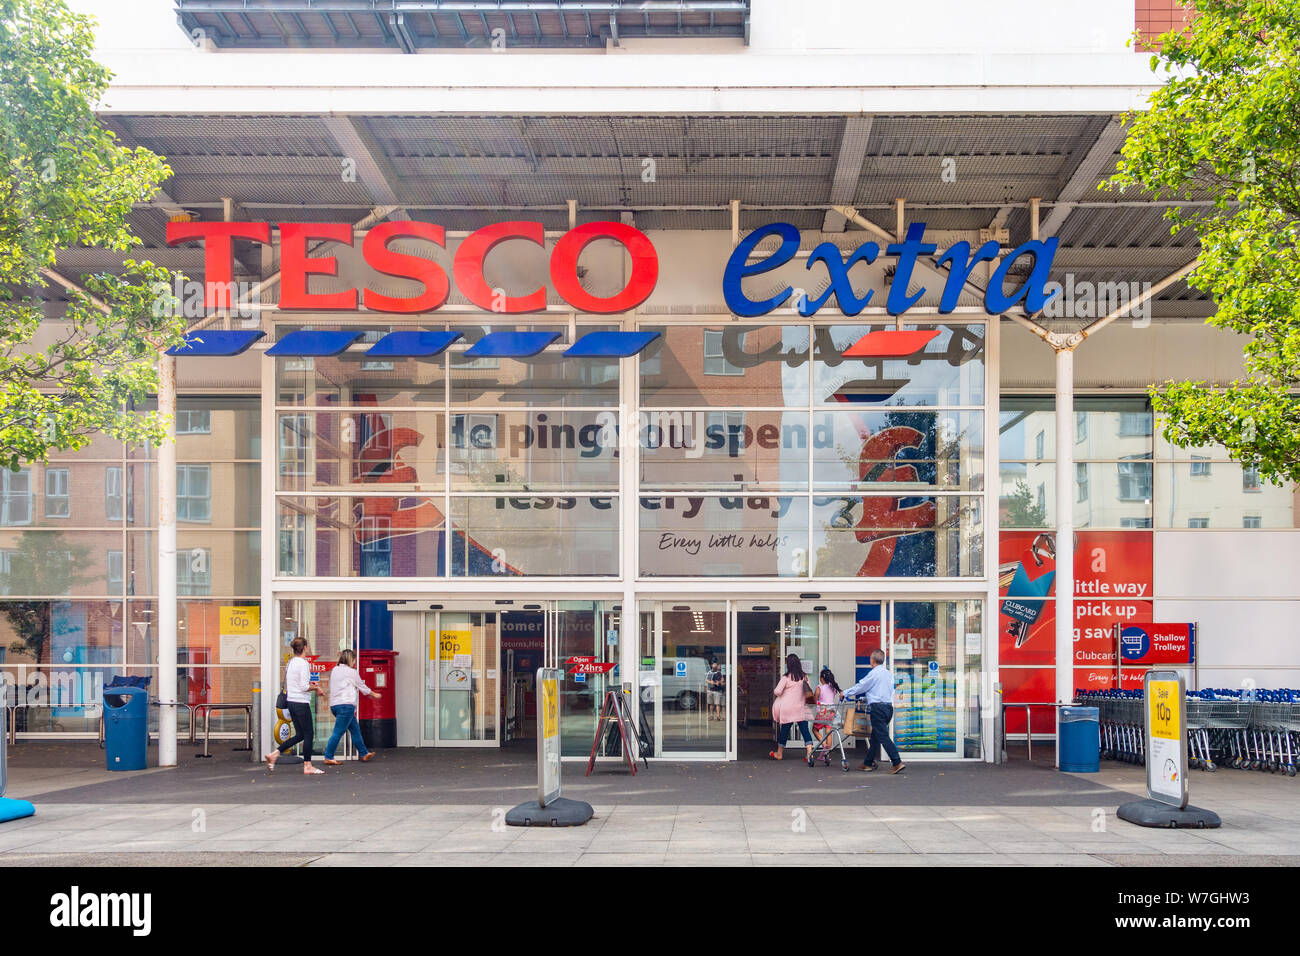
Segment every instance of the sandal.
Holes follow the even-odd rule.
[[[276,761],[280,755],[278,751],[272,751],[266,755],[264,759],[266,760],[268,767],[268,772],[273,772]]]
[[[784,758],[776,752],[772,750],[768,755],[770,759],[777,760],[781,760]]]
[[[324,774],[324,770],[309,765],[304,768],[303,774],[308,775],[320,775]]]

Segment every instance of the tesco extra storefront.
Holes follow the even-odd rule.
[[[884,646],[900,679],[899,739],[916,755],[981,758],[981,679],[989,574],[984,438],[988,432],[989,318],[982,305],[927,311],[888,295],[888,283],[838,309],[830,292],[811,294],[816,278],[847,282],[844,258],[820,250],[811,263],[794,227],[777,224],[749,232],[734,253],[726,236],[710,236],[683,277],[649,237],[621,223],[588,223],[549,237],[540,223],[513,222],[452,238],[427,225],[388,223],[355,237],[349,227],[279,226],[281,285],[263,375],[275,406],[264,406],[263,430],[275,432],[273,626],[263,628],[263,656],[278,663],[288,640],[302,634],[328,660],[338,644],[396,649],[397,742],[413,746],[495,746],[532,736],[532,677],[537,667],[590,657],[607,672],[569,675],[561,701],[565,753],[587,753],[604,690],[626,682],[638,688],[662,757],[731,758],[769,746],[771,691],[790,652],[812,673],[829,666],[846,687],[874,648]],[[676,314],[664,305],[683,281],[712,283],[731,315]],[[723,707],[709,707],[706,674],[715,658],[727,677]],[[866,266],[900,251],[872,246],[855,254]],[[323,238],[336,239],[331,262],[303,250]],[[174,223],[173,242],[205,229]]]
[[[184,692],[199,701],[245,699],[254,679],[276,688],[290,641],[305,636],[324,673],[341,648],[395,650],[395,743],[415,747],[501,747],[533,738],[533,672],[585,657],[598,673],[568,675],[561,700],[564,753],[587,754],[605,689],[630,684],[642,698],[662,758],[732,760],[767,752],[771,691],[792,652],[812,674],[827,666],[848,687],[882,647],[899,684],[895,736],[910,759],[992,760],[999,703],[1055,699],[1052,596],[1055,440],[1050,385],[1008,389],[1000,360],[1006,312],[1050,309],[1056,240],[1033,241],[1000,256],[916,223],[892,244],[853,231],[816,246],[779,221],[743,229],[733,206],[733,231],[642,232],[623,222],[586,222],[572,209],[570,229],[505,221],[468,233],[412,222],[314,223],[172,222],[167,242],[202,246],[207,280],[195,305],[208,318],[178,359],[179,564]],[[1141,391],[1076,396],[1075,674],[1078,687],[1117,682],[1114,623],[1188,616],[1155,606],[1155,528],[1179,527],[1196,478],[1236,466],[1164,446]],[[95,639],[94,613],[52,610],[63,645],[108,645],[94,661],[33,660],[53,690],[69,672],[148,669],[150,624],[131,592],[147,574],[147,539],[138,576],[127,530],[125,611]],[[89,732],[93,692],[28,710],[27,733]],[[231,241],[265,247],[276,279],[251,291],[229,285]],[[1267,516],[1239,527],[1294,528],[1294,491],[1265,490]],[[149,456],[124,451],[125,497],[150,495]],[[200,541],[226,502],[248,527]],[[721,708],[708,703],[709,661],[720,662],[727,684]],[[1217,513],[1236,507],[1232,482],[1202,502]],[[192,459],[235,456],[200,479]],[[1043,708],[1034,729],[1051,733],[1052,710]]]

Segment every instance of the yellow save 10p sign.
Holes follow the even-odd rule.
[[[1175,680],[1151,680],[1149,684],[1148,706],[1150,711],[1149,719],[1152,736],[1167,740],[1180,741],[1182,734],[1181,717],[1182,703],[1179,682]]]
[[[1148,671],[1144,680],[1147,737],[1146,744],[1146,764],[1148,795],[1152,799],[1181,809],[1186,806],[1187,799],[1185,723],[1184,716],[1184,683],[1178,672],[1164,671]]]

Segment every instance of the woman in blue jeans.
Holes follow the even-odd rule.
[[[380,694],[371,690],[361,679],[355,667],[356,655],[351,649],[341,651],[337,664],[331,671],[329,694],[330,709],[336,720],[334,728],[325,748],[324,764],[337,766],[341,763],[333,758],[337,747],[345,732],[349,733],[361,761],[369,761],[373,756],[373,752],[368,751],[363,740],[356,714],[358,699],[358,691],[378,699]]]

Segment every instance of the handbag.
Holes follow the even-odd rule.
[[[803,682],[804,692],[804,701],[805,705],[812,704],[815,699],[815,694],[807,678],[804,678]]]
[[[847,713],[845,724],[845,734],[865,740],[870,738],[872,730],[870,714],[862,711],[852,710]]]
[[[288,700],[286,691],[282,690],[277,695],[275,702],[275,707],[280,710],[288,710]]]

